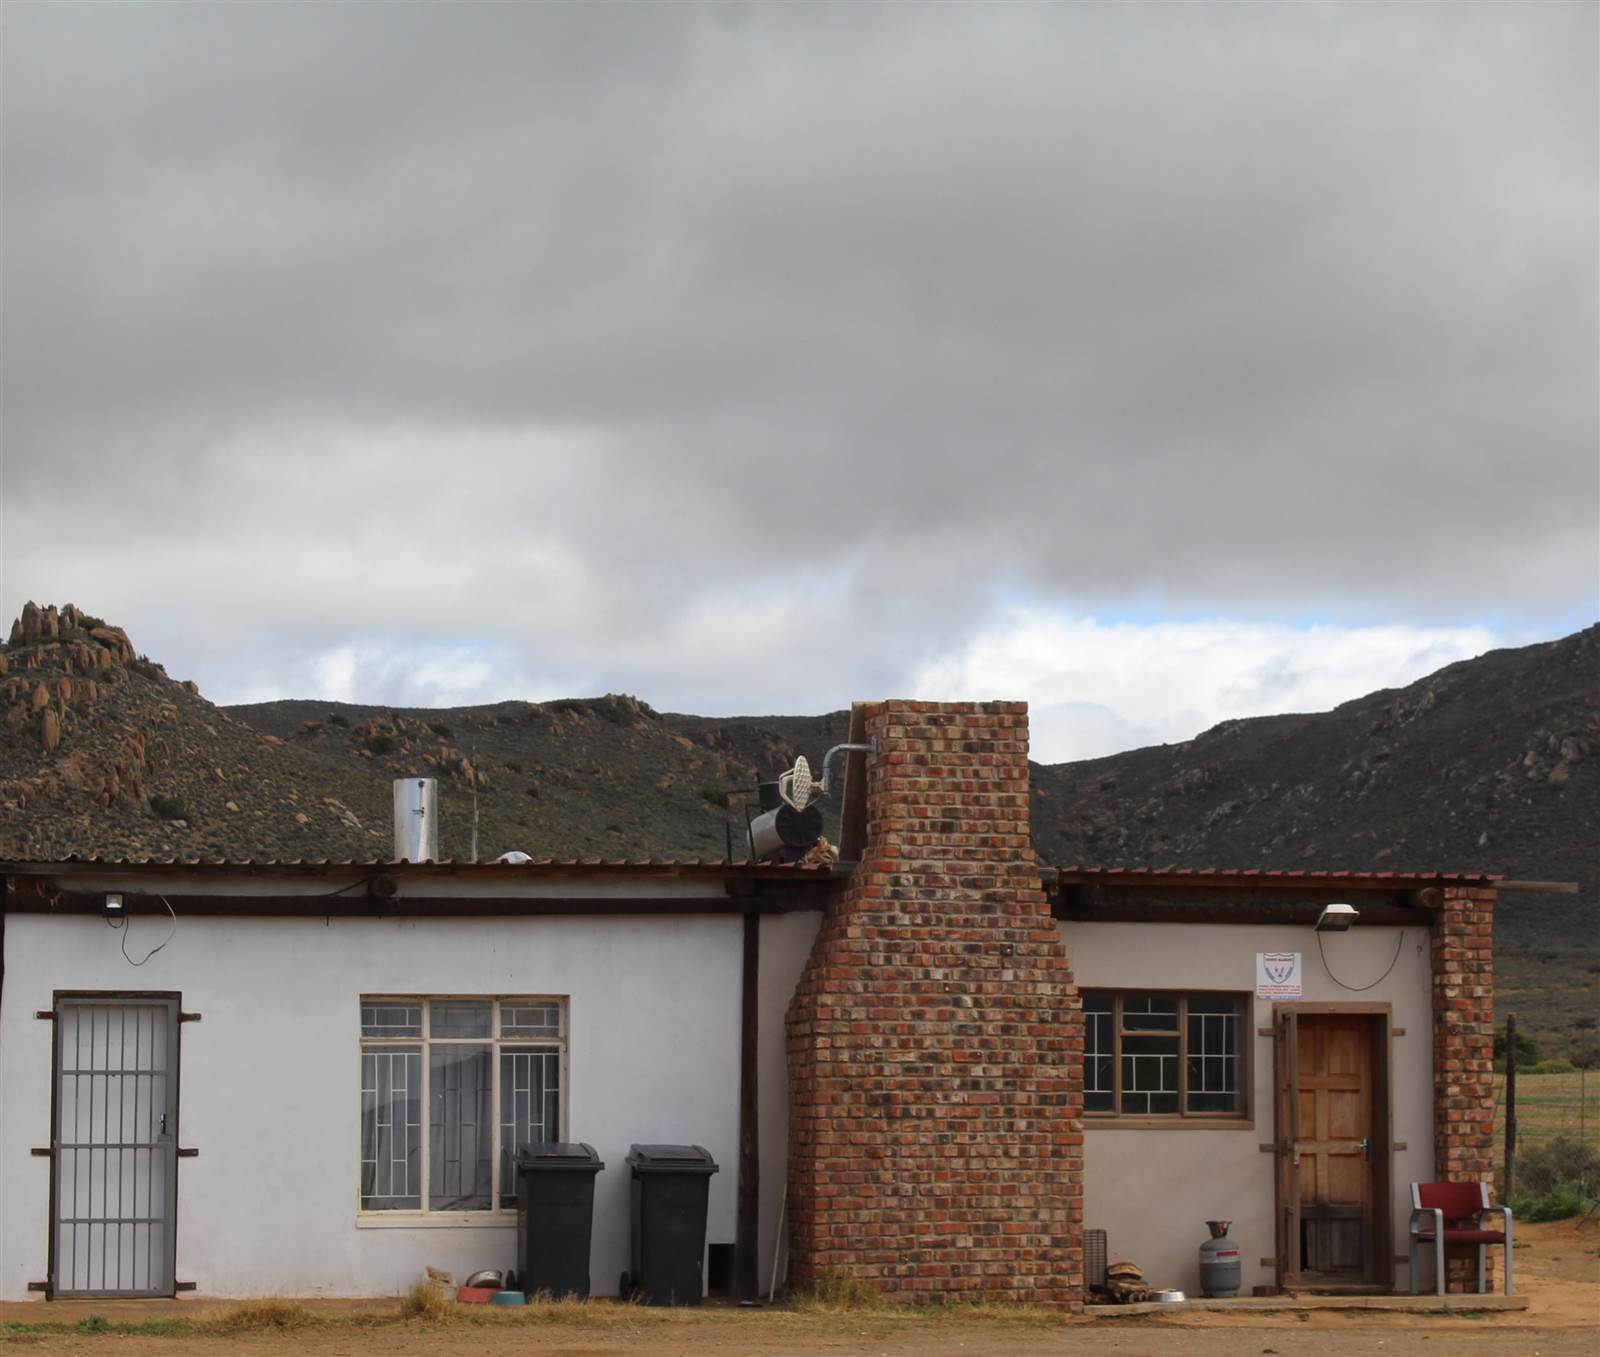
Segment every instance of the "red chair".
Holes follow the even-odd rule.
[[[1513,1279],[1512,1212],[1507,1206],[1490,1206],[1487,1184],[1476,1182],[1413,1183],[1409,1251],[1412,1294],[1419,1292],[1419,1259],[1423,1244],[1433,1245],[1436,1291],[1441,1296],[1446,1290],[1446,1248],[1452,1245],[1477,1246],[1478,1253],[1477,1292],[1485,1292],[1487,1247],[1495,1245],[1504,1246],[1504,1291],[1511,1296]],[[1503,1219],[1503,1230],[1484,1230],[1485,1218],[1498,1213]]]

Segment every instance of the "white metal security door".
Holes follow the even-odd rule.
[[[58,998],[56,1013],[56,1100],[53,1153],[55,1177],[51,1293],[56,1296],[169,1296],[174,1294],[178,1035],[178,1002],[165,997],[84,995]]]

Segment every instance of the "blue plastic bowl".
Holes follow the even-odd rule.
[[[522,1306],[526,1304],[526,1299],[523,1292],[512,1290],[498,1290],[490,1298],[490,1304],[506,1306]]]

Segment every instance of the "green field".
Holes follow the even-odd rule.
[[[1554,1074],[1518,1074],[1516,1094],[1518,1145],[1524,1146],[1559,1135],[1567,1135],[1600,1147],[1600,1070]],[[1495,1087],[1497,1159],[1503,1159],[1505,1120],[1505,1076],[1497,1074]]]

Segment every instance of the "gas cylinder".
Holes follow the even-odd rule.
[[[1206,1222],[1211,1236],[1200,1245],[1199,1254],[1201,1290],[1207,1298],[1223,1298],[1237,1296],[1240,1287],[1242,1274],[1239,1248],[1227,1236],[1232,1221],[1211,1220]]]

